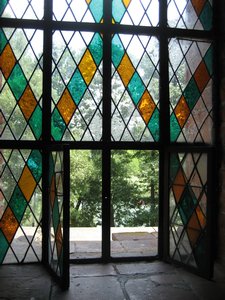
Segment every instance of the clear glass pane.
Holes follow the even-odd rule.
[[[112,13],[113,17],[112,22],[115,23],[130,25],[151,26],[157,26],[159,21],[159,1],[157,0],[113,0],[112,3]]]
[[[7,18],[28,19],[41,19],[43,18],[44,8],[44,0],[15,0],[1,0],[0,5],[0,16]]]
[[[87,32],[61,31],[55,31],[53,35],[52,86],[52,136],[54,140],[81,141],[99,141],[102,136],[102,51],[103,53],[102,37],[99,33]]]
[[[70,159],[70,259],[85,258],[92,258],[101,257],[102,247],[101,243],[102,241],[102,230],[101,226],[102,222],[102,213],[101,215],[102,207],[102,154],[100,150],[71,150]]]
[[[169,45],[169,71],[170,81],[169,85],[170,91],[170,137],[172,142],[188,142],[192,143],[197,142],[212,143],[213,139],[213,117],[212,94],[212,79],[213,73],[212,66],[213,52],[211,43],[203,41],[175,39],[171,39]]]
[[[111,153],[111,237],[111,255],[115,257],[140,256],[153,256],[158,254],[158,211],[159,195],[158,191],[159,185],[159,155],[158,151],[150,150],[112,150]]]
[[[119,141],[159,141],[159,46],[158,39],[154,37],[123,34],[115,34],[112,39],[112,122],[112,140]]]

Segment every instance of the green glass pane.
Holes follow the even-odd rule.
[[[156,108],[148,124],[148,127],[155,141],[159,141],[159,112],[158,108]]]
[[[40,151],[38,150],[33,150],[30,155],[28,159],[28,160],[27,164],[37,182],[41,179],[42,173],[42,156]]]
[[[194,210],[195,206],[195,205],[197,201],[193,194],[193,192],[192,194],[188,188],[186,188],[179,203],[179,212],[181,213],[181,217],[183,222],[183,225],[186,225]]]
[[[137,105],[141,97],[142,96],[145,89],[143,82],[138,74],[138,73],[135,72],[131,80],[128,85],[128,89],[131,95],[131,97],[135,104]]]
[[[176,117],[174,113],[170,116],[170,138],[172,142],[175,142],[177,139],[180,133],[181,129],[178,122]]]
[[[0,3],[0,14],[1,16],[8,2],[7,0],[1,0]]]
[[[2,52],[5,47],[7,43],[7,40],[5,35],[2,29],[0,29],[0,54]]]
[[[115,34],[112,40],[112,60],[115,67],[117,68],[120,63],[122,58],[124,54],[124,48],[118,35],[116,34]]]
[[[174,181],[180,167],[180,163],[179,158],[177,154],[171,154],[170,159],[170,178],[173,184],[173,180]]]
[[[3,233],[1,229],[0,230],[0,263],[1,265],[3,261],[8,250],[8,246],[9,248],[8,242]]]
[[[116,23],[120,23],[121,20],[126,10],[123,3],[122,4],[122,0],[113,0],[112,5],[112,14],[114,19]]]
[[[93,38],[90,45],[89,44],[89,49],[93,57],[96,64],[97,65],[99,65],[102,59],[103,53],[103,46],[102,39],[99,33],[96,33]]]
[[[52,115],[51,130],[53,138],[58,141],[61,140],[65,130],[66,126],[64,121],[57,109],[55,107],[55,109]]]
[[[32,116],[29,121],[29,123],[37,140],[40,139],[42,132],[42,111],[40,107],[41,106],[37,106],[35,110],[32,115]]]
[[[59,215],[59,208],[57,198],[55,198],[53,209],[52,216],[53,222],[54,232],[56,233],[58,225],[60,220]]]
[[[207,244],[206,236],[206,232],[204,231],[203,231],[198,241],[196,246],[193,249],[194,256],[197,264],[198,266],[201,270],[205,270],[207,268],[208,262],[208,258],[206,254]]]
[[[103,0],[92,0],[89,6],[93,16],[96,22],[99,23],[101,20],[103,16]]]
[[[19,64],[16,64],[8,80],[9,85],[15,96],[17,100],[19,100],[21,96],[25,89],[27,82],[22,70]]]
[[[14,191],[9,203],[9,205],[11,208],[14,214],[18,221],[19,222],[21,222],[22,218],[23,218],[24,212],[26,208],[27,202],[23,194],[19,188],[18,186],[17,186]]]
[[[81,100],[84,93],[86,89],[86,85],[82,76],[80,73],[81,72],[77,69],[74,74],[68,86],[68,88],[72,97],[77,106]]]
[[[206,30],[210,30],[212,27],[212,8],[208,1],[204,7],[200,15],[200,17],[199,17],[204,29]]]
[[[211,46],[206,53],[204,57],[204,61],[207,67],[209,73],[211,77],[213,73],[213,63],[212,56],[213,58],[212,54],[213,50],[212,52],[212,46]]]
[[[192,110],[200,96],[200,93],[197,86],[195,81],[193,77],[192,77],[184,91],[184,96],[188,105],[190,109],[191,110]]]

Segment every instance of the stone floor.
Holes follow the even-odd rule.
[[[71,299],[80,300],[146,300],[225,300],[225,272],[217,267],[214,280],[209,281],[187,272],[180,268],[157,261],[150,263],[143,262],[137,263],[121,263],[82,265],[71,265],[70,287],[68,291],[61,291],[42,266],[38,265],[4,265],[0,267],[0,300],[16,299],[21,300],[25,299],[34,300],[42,299],[45,300],[67,300]]]

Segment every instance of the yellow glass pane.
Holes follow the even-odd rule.
[[[11,209],[8,207],[5,212],[0,222],[0,227],[2,230],[5,236],[10,244],[17,230],[19,225],[18,222],[15,217]]]
[[[129,3],[130,5],[131,0],[123,0],[125,6],[128,7]]]
[[[68,125],[76,109],[76,106],[68,90],[66,88],[57,105],[57,107],[66,124]]]
[[[155,104],[151,96],[147,90],[146,90],[143,95],[138,106],[140,113],[142,116],[147,125],[154,111],[156,105]]]
[[[91,0],[86,0],[86,3],[89,4],[90,4]]]
[[[27,166],[26,165],[23,171],[22,175],[18,183],[19,186],[27,201],[29,201],[30,200],[36,186],[36,182],[32,174]]]
[[[123,82],[125,86],[126,88],[128,84],[135,71],[133,66],[127,54],[125,54],[118,68],[118,72],[120,75]]]
[[[31,89],[28,85],[24,92],[20,100],[19,101],[19,105],[27,121],[30,118],[33,112],[34,111],[37,104],[37,102]]]
[[[184,97],[182,96],[179,101],[175,109],[175,113],[178,121],[181,127],[181,129],[184,125],[190,113],[189,107],[188,106]]]
[[[78,66],[81,73],[87,85],[90,83],[95,73],[97,68],[95,63],[89,50],[87,49],[81,61]]]
[[[5,48],[0,57],[0,67],[6,79],[8,79],[9,76],[16,62],[16,59],[12,50],[9,44],[7,44]]]

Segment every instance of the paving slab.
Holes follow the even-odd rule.
[[[70,270],[71,277],[78,277],[97,276],[102,276],[117,275],[117,274],[112,264],[87,264],[83,265],[71,265]]]

